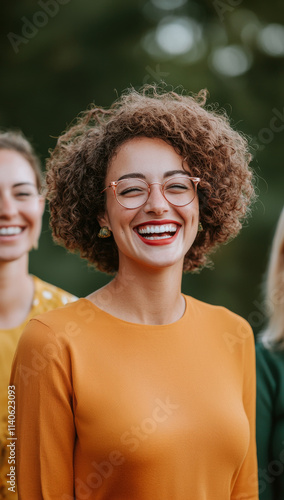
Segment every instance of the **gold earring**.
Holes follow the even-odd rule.
[[[98,235],[99,238],[107,238],[111,236],[111,232],[109,228],[106,226],[102,226],[104,227],[101,227],[99,232]]]
[[[203,231],[203,227],[201,222],[199,222],[198,227],[198,232],[202,232]]]

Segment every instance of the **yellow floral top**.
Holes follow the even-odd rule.
[[[63,306],[78,299],[69,293],[57,287],[43,281],[36,277],[33,277],[34,281],[34,295],[33,304],[29,314],[23,323],[15,328],[4,330],[0,330],[0,500],[17,500],[17,494],[13,492],[12,482],[8,483],[8,478],[6,474],[10,472],[10,467],[8,460],[10,454],[7,445],[7,425],[8,399],[8,389],[11,367],[13,358],[19,338],[25,326],[32,317],[52,309]]]

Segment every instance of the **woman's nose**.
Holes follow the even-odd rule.
[[[17,210],[15,202],[9,195],[5,194],[0,194],[0,217],[11,217],[17,214]]]
[[[150,185],[150,194],[148,199],[143,209],[147,212],[153,212],[157,214],[158,215],[168,211],[169,209],[169,203],[165,198],[162,193],[161,186],[159,183],[154,183]]]

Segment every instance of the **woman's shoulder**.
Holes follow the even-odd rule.
[[[283,397],[284,391],[284,353],[283,349],[275,348],[274,349],[266,347],[260,340],[256,344],[256,369],[257,379],[258,405],[261,401],[265,401],[265,404],[272,399],[276,398],[281,407],[281,411],[283,411],[284,405],[284,401]]]
[[[282,370],[284,375],[284,349],[277,345],[277,344],[269,346],[269,347],[265,345],[260,339],[256,343],[256,359],[258,365],[266,365],[270,367],[278,367]]]
[[[247,329],[252,331],[251,327],[248,321],[240,315],[221,305],[216,305],[208,303],[192,297],[185,295],[186,300],[190,307],[193,308],[201,317],[201,315],[211,321],[213,317],[217,321],[223,321],[230,324],[238,324]]]
[[[39,312],[30,319],[29,323],[35,322],[43,324],[51,329],[55,328],[58,329],[62,325],[68,323],[74,322],[78,323],[83,315],[79,312],[84,310],[83,299],[79,299],[75,298],[77,299],[64,304],[62,303],[55,306],[56,307],[39,310]]]
[[[82,299],[79,299],[73,303],[69,303],[64,306],[42,312],[32,317],[24,328],[18,344],[18,351],[26,350],[31,352],[42,348],[46,350],[46,346],[57,345],[65,346],[70,345],[70,341],[76,337],[82,330],[82,322],[80,316],[80,304]]]
[[[187,298],[188,304],[188,320],[195,319],[195,322],[202,334],[202,339],[207,338],[207,341],[214,342],[221,349],[230,355],[234,355],[238,363],[243,356],[249,360],[248,363],[253,362],[255,355],[254,351],[255,347],[255,343],[253,331],[248,321],[242,317],[223,306],[209,304],[205,302],[190,297]]]

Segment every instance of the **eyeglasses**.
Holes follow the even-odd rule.
[[[181,207],[190,204],[195,198],[197,190],[197,186],[201,179],[197,177],[189,177],[185,175],[180,176],[174,176],[162,183],[155,182],[150,184],[141,179],[128,178],[117,181],[112,181],[102,192],[106,191],[108,188],[112,188],[115,198],[120,205],[128,209],[135,209],[144,205],[147,201],[150,195],[152,185],[157,184],[161,185],[161,192],[165,199],[172,205]]]

